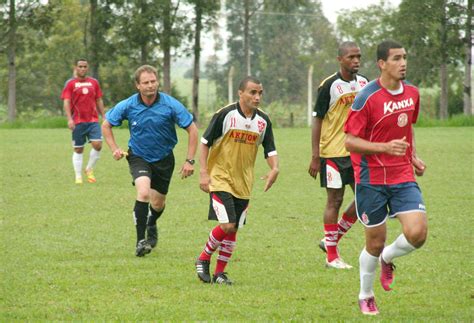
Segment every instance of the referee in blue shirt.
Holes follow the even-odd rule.
[[[188,132],[188,146],[186,158],[180,171],[182,179],[192,175],[194,171],[194,157],[196,152],[198,139],[198,132],[192,116],[178,100],[164,93],[158,91],[159,83],[157,78],[158,74],[154,66],[144,65],[135,70],[135,83],[139,92],[120,102],[106,113],[105,119],[102,125],[103,136],[113,153],[113,157],[116,161],[126,156],[137,194],[134,210],[134,215],[137,235],[136,256],[141,257],[151,252],[158,242],[157,220],[164,211],[166,197],[175,164],[173,150],[178,141],[175,128],[176,124]],[[123,120],[128,120],[130,135],[128,151],[124,151],[117,145],[111,127],[122,125]]]

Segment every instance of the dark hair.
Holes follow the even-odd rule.
[[[338,48],[338,56],[340,57],[344,56],[347,52],[349,48],[359,48],[359,47],[356,42],[350,41],[346,41],[342,43],[341,43]]]
[[[153,73],[158,79],[158,74],[157,69],[150,65],[142,65],[136,70],[134,74],[135,81],[138,85],[140,82],[140,77],[143,72]]]
[[[261,84],[261,83],[257,78],[250,76],[248,76],[241,80],[241,81],[239,85],[239,89],[240,91],[244,91],[246,89],[247,83],[251,82],[257,84]]]
[[[386,40],[377,45],[377,61],[381,59],[385,61],[388,59],[390,49],[400,48],[404,47],[399,43],[393,40]]]
[[[77,66],[78,63],[82,61],[87,62],[88,62],[87,59],[83,58],[79,58],[75,60],[75,65]]]

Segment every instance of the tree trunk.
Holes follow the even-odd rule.
[[[473,29],[472,20],[472,12],[474,9],[473,4],[473,0],[468,0],[467,7],[466,31],[465,46],[465,73],[464,78],[463,101],[463,109],[464,115],[470,115],[474,114],[472,102],[472,96],[471,89],[472,89],[471,82],[472,56],[472,44],[473,46],[472,37],[472,27]]]
[[[140,59],[141,65],[149,64],[148,63],[148,49],[147,42],[142,42],[140,48]],[[146,12],[147,8],[147,4],[143,0],[139,2],[139,9],[142,15],[144,15]]]
[[[198,104],[199,92],[200,68],[200,58],[201,48],[200,43],[202,24],[202,8],[199,2],[197,2],[195,8],[196,19],[195,32],[194,57],[193,81],[192,94],[192,109],[194,117],[195,122],[198,122],[199,110]]]
[[[90,35],[91,39],[90,54],[89,58],[90,62],[91,70],[92,77],[99,79],[99,31],[97,5],[98,7],[97,0],[90,0]]]
[[[17,112],[16,107],[16,66],[15,62],[16,54],[16,33],[17,25],[15,13],[15,0],[10,0],[9,20],[8,43],[8,55],[7,53],[8,64],[8,121],[11,122],[15,121]]]
[[[249,46],[250,38],[249,30],[250,10],[250,5],[249,0],[245,0],[245,4],[244,23],[244,50],[245,56],[246,72],[247,76],[251,76],[251,70],[250,51],[250,44]]]
[[[447,119],[448,115],[448,86],[447,63],[448,59],[447,46],[447,0],[443,0],[441,20],[440,35],[441,44],[440,48],[441,54],[440,56],[441,60],[440,65],[440,85],[441,89],[440,100],[440,119]]]
[[[171,92],[171,80],[170,76],[171,64],[171,53],[170,55],[171,47],[172,28],[171,17],[171,0],[166,0],[166,3],[164,13],[164,31],[162,47],[164,56],[163,61],[163,92],[170,94]]]

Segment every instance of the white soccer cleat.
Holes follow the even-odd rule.
[[[344,269],[349,269],[353,268],[352,266],[344,262],[345,261],[341,259],[343,258],[337,258],[330,262],[328,262],[326,258],[326,266],[327,268]]]

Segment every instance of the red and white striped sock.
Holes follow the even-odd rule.
[[[325,240],[325,244],[327,252],[327,261],[331,263],[334,259],[338,258],[337,247],[338,228],[338,224],[324,224]]]
[[[346,215],[348,214],[344,213],[343,214],[337,225],[338,225],[338,230],[337,243],[342,237],[342,236],[346,234],[347,232],[357,220],[357,217],[352,218]]]
[[[205,260],[209,261],[210,260],[212,255],[215,251],[221,244],[226,235],[226,233],[221,229],[220,225],[217,225],[210,233],[209,237],[204,249],[199,257],[200,260]]]
[[[224,272],[224,270],[231,257],[236,244],[236,232],[234,232],[227,235],[226,235],[219,248],[219,253],[215,270],[215,274],[222,272]]]

